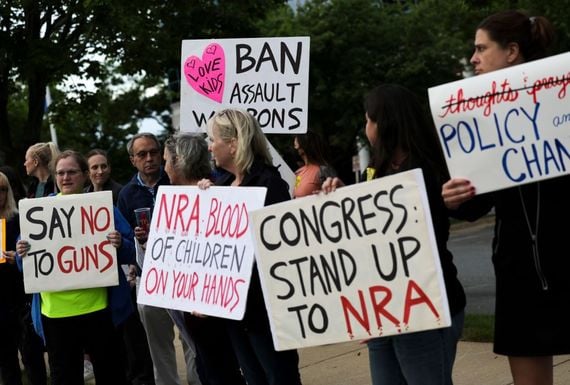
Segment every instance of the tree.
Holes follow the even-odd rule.
[[[356,151],[356,137],[362,135],[364,124],[363,97],[368,90],[381,83],[397,83],[408,87],[419,96],[428,111],[427,88],[462,78],[472,52],[475,26],[486,16],[503,9],[527,9],[533,14],[543,14],[553,22],[560,37],[560,47],[562,51],[570,49],[570,31],[566,15],[568,0],[544,2],[495,0],[451,1],[427,0],[413,1],[351,0],[312,0],[300,5],[295,12],[284,8],[272,12],[268,18],[260,21],[262,32],[268,36],[288,36],[305,35],[311,36],[309,110],[309,127],[327,137],[334,157],[333,164],[347,181],[351,180],[351,157]],[[276,146],[282,151],[291,146],[290,141],[276,138]]]
[[[355,152],[356,137],[362,134],[364,124],[363,97],[368,90],[381,82],[397,83],[407,86],[425,98],[426,90],[430,86],[458,79],[461,74],[459,60],[465,56],[467,40],[460,20],[467,12],[467,8],[460,3],[431,1],[413,2],[397,2],[390,4],[386,2],[365,0],[315,0],[300,6],[295,13],[281,9],[263,22],[263,32],[268,35],[311,35],[311,57],[309,107],[309,126],[328,138],[334,156],[333,164],[346,180],[352,180],[351,157]]]
[[[60,93],[53,106],[54,123],[63,140],[62,147],[84,143],[104,147],[95,127],[111,131],[111,124],[116,124],[113,128],[131,127],[123,133],[129,135],[137,121],[143,117],[156,116],[167,125],[169,120],[164,113],[169,107],[169,102],[177,99],[177,91],[172,83],[178,79],[181,38],[257,36],[254,20],[263,17],[267,10],[284,1],[276,0],[261,2],[254,1],[206,0],[188,2],[153,0],[140,0],[136,2],[121,2],[109,0],[5,0],[0,5],[0,162],[20,164],[27,146],[46,138],[47,126],[43,121],[46,85],[55,86],[74,75],[90,80],[98,91],[77,88],[72,97]],[[116,74],[136,76],[136,85],[119,97],[110,86],[119,81]],[[105,111],[113,111],[112,105],[122,105],[121,112],[130,111],[129,117],[115,123],[110,116],[105,117]],[[147,96],[145,92],[150,87],[157,87],[154,96]],[[113,68],[113,74],[108,71],[109,61]],[[25,104],[26,108],[13,108]],[[82,134],[76,135],[79,126]],[[21,104],[23,93],[25,102]],[[171,78],[170,86],[166,79]]]

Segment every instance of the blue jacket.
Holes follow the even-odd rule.
[[[152,211],[154,207],[156,194],[159,186],[162,185],[170,185],[170,181],[166,173],[161,168],[161,175],[158,181],[152,190],[147,187],[139,183],[138,174],[137,172],[130,181],[124,186],[119,195],[118,199],[117,206],[132,228],[136,227],[136,219],[133,210],[144,207],[149,207]]]
[[[126,220],[118,209],[114,206],[114,222],[115,230],[119,231],[122,237],[122,241],[121,246],[117,249],[119,285],[108,287],[108,302],[112,317],[113,322],[116,326],[125,321],[134,310],[130,294],[130,287],[121,269],[120,265],[134,263],[135,252],[134,239],[134,233]],[[34,293],[32,300],[31,316],[37,334],[45,341],[41,316],[41,298],[39,293]],[[18,266],[22,269],[21,261],[21,257],[17,255]]]

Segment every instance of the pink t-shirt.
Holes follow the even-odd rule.
[[[319,176],[320,172],[320,168],[318,165],[310,164],[301,167],[295,172],[296,176],[296,179],[294,191],[294,198],[300,197],[312,194],[315,190],[320,190],[320,180]]]

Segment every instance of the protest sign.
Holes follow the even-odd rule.
[[[21,239],[28,241],[31,247],[27,255],[23,259],[23,269],[25,292],[30,293],[44,291],[59,291],[75,289],[111,286],[118,285],[118,274],[116,250],[106,238],[107,234],[114,230],[114,215],[112,203],[112,193],[108,191],[29,199],[19,201],[19,214],[21,233]]]
[[[421,170],[417,169],[368,182],[345,187],[327,195],[320,194],[269,206],[250,213],[256,248],[256,258],[276,350],[282,350],[368,338],[407,333],[450,326],[450,317],[446,293]]]
[[[570,82],[570,52],[515,66],[429,89],[429,97],[432,114],[440,139],[451,176],[470,179],[478,194],[568,174],[570,170],[570,99],[567,95],[567,89]]]
[[[149,238],[147,242],[142,275],[137,299],[139,303],[171,309],[176,309],[232,319],[243,319],[254,258],[249,226],[249,210],[264,206],[266,187],[211,187],[203,191],[195,186],[160,186],[158,192],[152,217]]]
[[[6,249],[6,222],[5,218],[0,218],[0,263],[5,263],[6,259],[4,258],[2,253],[7,250]]]
[[[291,169],[282,157],[270,142],[266,138],[269,151],[272,158],[273,166],[275,166],[278,170],[282,179],[288,184],[290,196],[293,196],[295,185],[296,175]]]
[[[207,128],[207,120],[217,111],[227,108],[238,108],[247,110],[256,117],[264,133],[303,133],[307,132],[308,109],[309,37],[189,40],[182,41],[181,76],[180,131],[204,132]]]

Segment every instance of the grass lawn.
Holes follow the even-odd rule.
[[[480,342],[493,342],[494,319],[494,315],[467,314],[465,318],[465,322],[464,326],[463,335],[461,339],[465,341]]]

